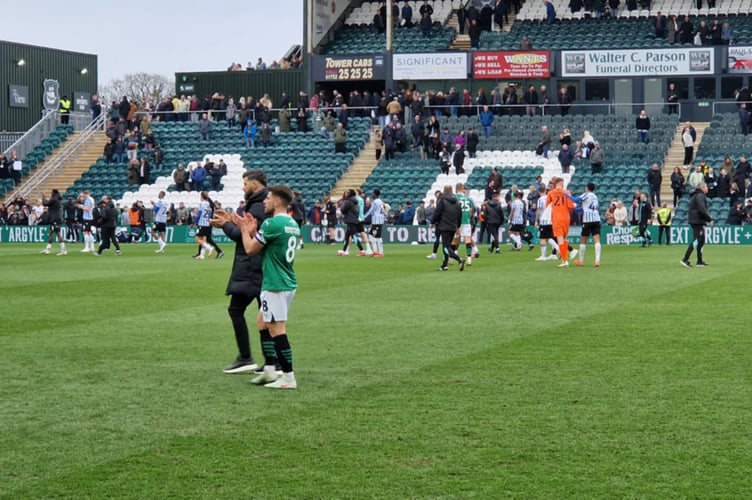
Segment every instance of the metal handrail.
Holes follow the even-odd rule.
[[[49,181],[50,177],[54,180],[59,173],[64,173],[66,166],[75,158],[77,158],[81,150],[97,132],[101,131],[105,117],[100,115],[97,119],[91,122],[76,138],[69,142],[64,143],[63,149],[57,153],[52,161],[39,170],[18,189],[14,194],[26,198],[36,190],[41,190],[41,184]]]
[[[54,111],[45,114],[37,123],[10,146],[4,153],[8,158],[14,150],[17,152],[18,158],[22,160],[38,145],[57,128],[58,120],[58,113]]]

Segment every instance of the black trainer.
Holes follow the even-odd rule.
[[[238,356],[234,362],[223,370],[224,373],[231,374],[250,372],[254,371],[258,366],[253,360],[252,358],[248,359],[245,359]]]
[[[217,259],[221,259],[224,255],[224,253],[225,252],[222,251],[218,252],[215,258]]]
[[[696,264],[696,267],[708,267],[708,264],[706,262],[702,261]]]
[[[683,258],[680,262],[683,266],[687,268],[691,268],[692,267],[690,262],[688,260],[684,259]]]

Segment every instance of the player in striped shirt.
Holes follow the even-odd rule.
[[[385,214],[383,201],[380,198],[380,189],[373,189],[371,204],[369,209],[364,216],[365,219],[371,218],[370,233],[374,248],[373,257],[378,258],[384,257],[383,248],[382,228],[385,222]]]
[[[541,256],[536,259],[536,261],[557,260],[558,256],[554,253],[559,253],[559,247],[554,237],[551,216],[552,208],[546,206],[546,190],[545,186],[539,186],[539,197],[537,202],[536,219],[536,224],[539,230],[539,237]],[[552,248],[552,254],[547,256],[547,248],[550,244]]]
[[[521,234],[525,229],[525,206],[522,200],[523,195],[522,191],[516,191],[514,194],[514,199],[511,204],[510,215],[510,231],[509,236],[515,244],[514,251],[520,251],[522,244]]]
[[[211,200],[206,191],[202,191],[200,195],[201,200],[198,207],[196,217],[196,223],[198,230],[195,237],[198,245],[198,253],[192,257],[198,260],[203,260],[207,252],[210,257],[216,248],[217,253],[217,258],[221,258],[224,254],[220,248],[216,244],[211,237],[210,219],[212,218],[214,210],[214,202]]]
[[[166,232],[167,214],[169,206],[165,199],[166,194],[165,191],[160,191],[156,202],[152,200],[151,202],[155,215],[154,219],[155,223],[152,229],[152,238],[159,244],[159,249],[154,252],[159,253],[163,253],[166,246]]]
[[[591,182],[586,185],[586,191],[579,197],[574,197],[567,195],[569,199],[581,205],[583,213],[583,222],[579,250],[580,259],[574,261],[576,266],[584,266],[584,260],[587,240],[590,235],[594,239],[595,257],[594,267],[600,267],[601,249],[600,237],[601,227],[601,221],[598,204],[598,199],[595,193],[596,185]]]

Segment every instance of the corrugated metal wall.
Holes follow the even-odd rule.
[[[269,94],[275,107],[279,103],[282,92],[286,91],[295,105],[299,91],[305,89],[305,83],[302,70],[280,70],[225,72],[175,73],[176,95],[189,95],[194,94],[202,98],[215,92],[223,93],[227,97],[233,97],[237,101],[242,96],[246,97],[251,96],[256,100],[262,97],[265,92]]]
[[[0,89],[0,131],[9,132],[25,132],[41,118],[42,108],[43,82],[45,79],[58,80],[60,87],[60,96],[67,95],[72,100],[74,92],[84,92],[96,95],[97,89],[98,59],[95,55],[0,41],[0,81],[3,85]],[[9,85],[28,86],[29,102],[28,108],[9,107]],[[26,62],[21,67],[16,63],[22,59]],[[87,74],[80,74],[83,68],[87,70]]]

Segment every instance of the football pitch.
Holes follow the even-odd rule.
[[[0,311],[0,498],[629,498],[752,498],[752,341],[749,336],[752,252],[745,246],[706,246],[707,268],[684,269],[679,263],[685,247],[603,247],[602,267],[593,269],[593,248],[587,247],[586,267],[558,269],[555,262],[534,262],[539,250],[491,255],[486,252],[461,274],[456,265],[438,273],[439,261],[427,260],[428,246],[387,246],[384,259],[335,256],[339,247],[307,245],[295,259],[299,283],[288,326],[298,384],[297,391],[276,391],[250,384],[251,375],[224,375],[222,370],[237,354],[224,292],[232,263],[232,247],[226,246],[224,259],[192,260],[195,245],[169,245],[165,254],[155,254],[156,245],[124,245],[121,258],[109,251],[97,259],[74,245],[67,256],[40,255],[43,245],[0,245]],[[262,360],[251,311],[252,347],[257,360]]]

